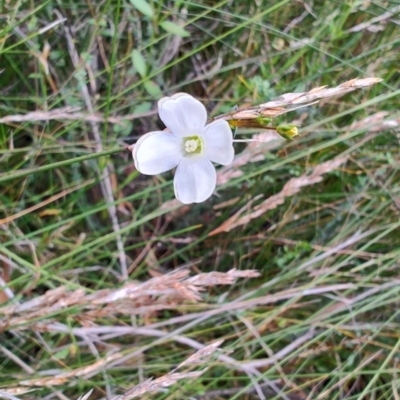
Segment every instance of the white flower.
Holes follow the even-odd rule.
[[[217,120],[207,125],[207,112],[203,104],[189,94],[179,93],[171,97],[165,97],[158,101],[158,113],[168,130],[149,132],[139,139],[133,149],[133,156],[136,168],[140,172],[147,175],[156,175],[177,167],[174,178],[174,187],[176,198],[186,204],[203,202],[211,196],[216,186],[216,172],[212,162],[226,165],[232,162],[234,153],[232,132],[227,121],[223,120]]]

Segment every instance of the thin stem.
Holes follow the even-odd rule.
[[[270,141],[265,140],[253,139],[234,139],[233,142],[241,143],[256,142],[266,143]]]
[[[8,173],[0,176],[0,183],[5,182],[10,180],[27,176],[34,173],[42,172],[54,169],[59,167],[63,167],[75,163],[97,158],[114,154],[125,150],[123,147],[116,148],[107,150],[100,152],[78,157],[71,159],[50,164],[39,167],[26,170],[19,171],[14,173]]]

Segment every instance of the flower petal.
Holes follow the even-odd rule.
[[[216,186],[216,172],[214,167],[210,161],[204,158],[190,159],[184,158],[179,164],[174,177],[174,185],[175,195],[178,200],[185,204],[198,203],[205,201],[211,196]]]
[[[179,93],[171,97],[165,97],[158,101],[158,111],[161,119],[169,130],[176,136],[182,137],[191,135],[202,132],[207,120],[207,112],[203,104],[189,94],[183,93]]]
[[[233,160],[234,156],[233,137],[231,129],[227,121],[223,120],[217,120],[207,125],[203,134],[205,157],[212,161],[224,165],[229,165]]]
[[[146,134],[139,139],[135,145],[133,151],[133,156],[136,169],[140,172],[147,175],[155,175],[170,170],[178,165],[183,156],[181,148],[181,140],[170,133],[165,131],[154,131]]]

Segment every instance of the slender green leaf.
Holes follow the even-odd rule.
[[[150,4],[145,0],[130,0],[131,4],[139,11],[146,16],[150,18],[153,18],[154,16],[154,12]]]
[[[133,65],[136,70],[142,78],[146,76],[147,71],[147,67],[146,62],[143,56],[139,50],[135,49],[134,51],[133,49],[131,56]]]
[[[144,82],[144,87],[148,94],[156,98],[161,97],[162,93],[160,87],[153,81],[149,81],[149,80]]]
[[[173,22],[169,21],[163,21],[160,25],[163,29],[169,33],[182,37],[186,37],[190,36],[190,34],[187,30]]]

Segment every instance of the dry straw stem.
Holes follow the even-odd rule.
[[[0,399],[4,398],[5,399],[16,400],[20,400],[20,398],[15,396],[17,396],[22,395],[31,392],[35,390],[35,389],[28,388],[24,387],[13,387],[5,389],[1,388],[0,389]]]
[[[78,400],[88,400],[91,395],[93,391],[93,389],[91,390],[87,393],[79,397]]]
[[[83,377],[103,370],[106,365],[117,359],[121,357],[121,354],[117,353],[107,356],[100,360],[88,366],[83,367],[58,374],[49,377],[41,378],[36,378],[19,382],[20,385],[25,386],[36,386],[40,387],[47,386],[54,386],[61,385],[67,383],[73,378],[79,377]]]
[[[140,397],[144,395],[152,393],[163,390],[168,387],[174,384],[178,381],[184,379],[193,379],[199,377],[207,370],[205,369],[201,371],[192,372],[174,373],[170,373],[154,380],[149,379],[138,385],[133,388],[123,395],[115,397],[111,400],[128,400]]]
[[[118,218],[113,189],[111,179],[113,168],[111,164],[107,164],[102,168],[96,165],[97,174],[101,179],[99,183],[102,194],[107,205],[107,209],[113,230],[115,234],[116,245],[118,253],[120,271],[122,279],[128,279],[127,266],[127,259],[121,234],[121,230]],[[80,57],[75,45],[75,41],[71,32],[66,25],[63,25],[64,34],[72,63],[78,72],[81,65]],[[101,153],[103,150],[102,136],[100,132],[100,125],[96,122],[90,121],[91,130],[88,135],[89,138],[94,139],[96,153]],[[81,85],[80,92],[89,113],[93,115],[95,108],[95,99],[91,97],[89,90],[87,85]],[[59,17],[59,20],[63,20],[64,16],[55,8],[53,12]]]
[[[204,358],[207,358],[211,356],[215,353],[216,349],[220,347],[223,342],[223,340],[219,340],[211,344],[206,346],[199,350],[194,354],[180,364],[178,365],[177,369],[194,364],[202,363]]]
[[[94,321],[98,318],[118,314],[133,315],[149,313],[158,310],[175,308],[185,301],[194,302],[201,300],[200,292],[209,286],[222,285],[231,285],[239,278],[250,278],[260,276],[259,272],[252,270],[239,271],[235,269],[225,272],[217,272],[203,273],[190,277],[188,269],[180,269],[165,275],[153,278],[145,282],[141,283],[131,281],[126,283],[119,289],[113,289],[101,290],[95,293],[87,294],[84,289],[71,290],[64,286],[48,291],[43,295],[19,304],[6,305],[0,308],[0,330],[18,329],[23,330],[34,328],[45,332],[49,323],[42,321],[46,316],[77,307],[81,309],[79,314],[81,319],[87,321]],[[43,322],[32,322],[39,319]]]
[[[204,365],[210,357],[214,355],[219,347],[224,341],[220,340],[204,347],[191,356],[171,372],[154,380],[149,379],[134,387],[121,396],[114,397],[113,400],[127,400],[150,393],[161,390],[176,383],[178,380],[190,378],[197,378],[207,370],[207,368],[200,371],[192,372],[175,372],[180,368],[196,364],[200,364]],[[88,366],[61,373],[50,377],[40,378],[36,378],[19,382],[20,385],[33,387],[54,386],[61,385],[66,383],[73,378],[88,376],[94,372],[99,371],[114,360],[120,358],[122,354],[116,353],[100,360]],[[20,388],[17,392],[21,392]]]
[[[180,364],[178,368],[187,367],[195,364],[202,358],[212,355],[221,342],[206,346],[190,338],[174,333],[170,333],[165,330],[154,329],[155,324],[160,326],[159,322],[142,328],[126,326],[94,326],[86,317],[87,327],[77,328],[49,321],[44,321],[40,323],[31,322],[28,326],[20,328],[38,331],[58,332],[81,337],[86,341],[94,341],[103,343],[115,337],[121,337],[125,335],[141,335],[162,338],[162,341],[168,339],[193,348],[200,351]],[[201,313],[192,313],[165,321],[164,325],[184,322],[191,319],[201,321],[214,315],[251,308],[257,306],[275,303],[287,299],[303,298],[303,296],[316,295],[333,292],[338,296],[338,291],[356,288],[353,284],[337,284],[333,285],[310,288],[305,286],[294,288],[248,300],[241,298],[228,303],[219,305],[213,310],[207,310]],[[32,386],[65,384],[77,377],[89,378],[93,375],[116,365],[120,365],[128,360],[136,357],[144,351],[146,347],[127,354],[116,353],[85,367],[56,374],[50,377],[28,380],[21,383]],[[262,375],[257,368],[269,367],[285,357],[314,336],[315,331],[312,327],[309,331],[269,358],[246,361],[240,361],[224,354],[216,353],[216,358],[230,368],[245,372],[251,377],[259,376],[261,380]],[[349,304],[347,298],[340,298],[341,307],[331,311],[331,313],[323,313],[323,317],[327,318],[330,314],[340,312]],[[351,304],[355,304],[360,297],[351,299]],[[371,292],[362,293],[362,298],[367,297]],[[399,284],[397,282],[390,282],[391,287]],[[274,389],[274,383],[268,381],[270,386]],[[266,399],[259,392],[259,399]],[[56,297],[56,293],[52,293],[51,297]],[[257,388],[257,381],[252,382]],[[380,287],[372,289],[376,292]],[[32,309],[31,305],[25,309]],[[154,346],[157,341],[149,345]],[[389,287],[385,285],[385,289]]]
[[[108,122],[114,124],[123,124],[124,120],[130,120],[155,115],[157,111],[150,111],[146,113],[133,114],[122,116],[110,116],[106,117],[100,113],[92,113],[82,112],[81,108],[67,106],[65,107],[44,111],[40,110],[27,113],[23,115],[19,114],[5,116],[0,119],[0,123],[25,122],[35,122],[55,120],[65,120],[78,121],[93,122],[97,123],[102,122]]]
[[[277,98],[266,103],[232,112],[221,115],[214,118],[215,119],[235,120],[254,119],[261,117],[275,117],[290,111],[317,103],[323,99],[344,94],[361,88],[368,87],[383,80],[379,78],[369,77],[371,78],[355,79],[347,81],[336,87],[330,88],[326,86],[317,87],[307,92],[291,93],[284,94]]]
[[[249,208],[248,204],[210,233],[209,236],[211,236],[223,232],[227,232],[239,226],[249,223],[251,220],[259,217],[269,210],[271,210],[284,203],[285,199],[298,193],[302,187],[312,185],[321,182],[323,178],[323,175],[338,168],[341,165],[346,162],[347,158],[343,157],[339,157],[321,164],[314,168],[313,172],[307,175],[303,175],[298,178],[292,178],[285,184],[281,192],[270,197],[253,208],[252,211],[245,215],[241,216]]]
[[[400,6],[395,6],[382,14],[375,17],[370,20],[356,25],[344,32],[349,33],[354,32],[358,32],[366,30],[370,32],[376,32],[384,29],[384,25],[381,23],[385,23],[388,20],[395,16],[400,12]]]
[[[370,115],[363,120],[357,121],[352,124],[349,129],[351,130],[366,129],[370,132],[379,132],[386,129],[394,128],[398,128],[400,125],[400,117],[394,118],[389,112],[381,111]]]
[[[190,372],[174,372],[178,369],[193,364],[203,364],[213,355],[214,355],[219,347],[224,341],[220,340],[206,346],[199,350],[183,362],[173,371],[163,376],[156,379],[149,379],[134,387],[124,394],[125,395],[115,397],[111,400],[128,400],[154,392],[162,390],[166,387],[173,385],[179,380],[191,378],[196,378],[203,374],[208,369],[206,368],[200,371]]]
[[[237,111],[227,113],[214,117],[213,120],[217,119],[234,120],[249,120],[261,117],[275,117],[293,110],[303,107],[318,103],[322,99],[345,94],[354,90],[370,86],[382,81],[382,79],[373,77],[357,79],[347,81],[336,87],[330,88],[326,86],[318,87],[314,88],[307,92],[291,93],[286,93],[275,99],[259,105],[240,109]],[[155,110],[142,114],[136,114],[121,116],[116,115],[106,117],[99,113],[84,113],[78,108],[64,107],[47,111],[40,110],[21,115],[10,115],[0,118],[0,123],[25,122],[33,122],[55,120],[63,120],[86,121],[91,123],[106,122],[116,124],[122,124],[124,120],[131,120],[156,114]]]

